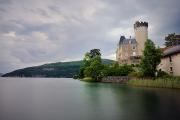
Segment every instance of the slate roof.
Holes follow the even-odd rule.
[[[172,55],[178,53],[180,53],[180,45],[176,45],[178,46],[175,46],[168,48],[163,51],[163,55],[164,57]]]
[[[121,36],[119,41],[119,45],[126,44],[130,44],[128,43],[132,44],[136,44],[137,43],[136,39],[131,39],[133,38],[126,39],[125,36]]]

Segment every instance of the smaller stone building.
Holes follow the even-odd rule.
[[[161,60],[161,62],[158,66],[158,70],[159,69],[172,75],[176,76],[180,76],[180,45],[176,45],[178,46],[172,46],[164,49],[163,52],[163,56]]]
[[[131,37],[128,39],[125,38],[125,36],[121,36],[119,41],[118,46],[116,53],[116,58],[119,64],[135,64],[139,63],[140,60],[137,54],[138,52],[137,46],[137,42],[136,39],[132,39]]]

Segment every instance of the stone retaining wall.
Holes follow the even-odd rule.
[[[101,82],[112,83],[117,83],[126,84],[131,78],[128,76],[109,76],[102,78]]]

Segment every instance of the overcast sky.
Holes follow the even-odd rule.
[[[135,21],[147,21],[149,24],[149,38],[153,40],[157,45],[162,46],[164,43],[164,36],[170,33],[180,33],[180,8],[179,10],[180,0],[0,0],[0,68],[0,72],[5,73],[16,69],[53,62],[76,60],[82,59],[84,53],[94,48],[100,48],[103,58],[115,59],[115,52],[120,35],[124,35],[127,37],[134,36],[133,25]]]

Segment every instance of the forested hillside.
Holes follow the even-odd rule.
[[[83,61],[74,61],[70,62],[61,62],[46,64],[38,66],[30,67],[25,68],[16,70],[12,72],[4,74],[3,77],[64,77],[69,78],[73,77],[73,75],[77,74],[81,65],[83,64]],[[102,60],[104,64],[110,64],[115,61],[112,60],[104,59]]]

